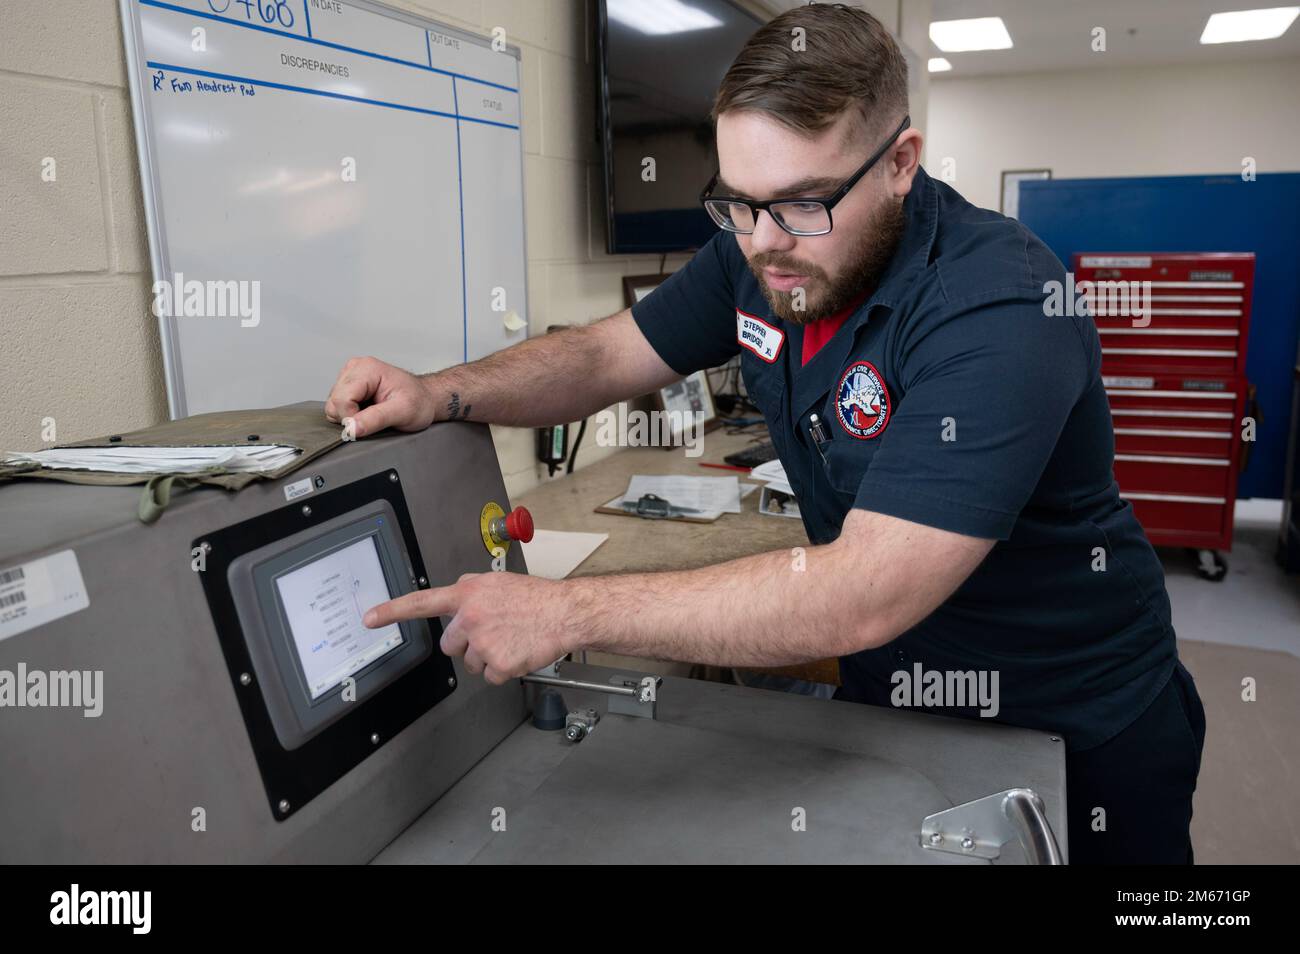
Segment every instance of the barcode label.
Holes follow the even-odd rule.
[[[90,602],[75,552],[69,549],[0,570],[0,641],[88,608]]]

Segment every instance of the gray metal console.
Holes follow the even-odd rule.
[[[280,481],[257,483],[236,494],[206,488],[185,493],[151,526],[135,519],[139,489],[22,481],[0,486],[0,862],[721,862],[1052,863],[1066,855],[1064,745],[1046,733],[567,662],[522,681],[492,688],[440,653],[438,620],[368,631],[356,623],[367,603],[493,569],[483,530],[486,504],[509,507],[488,428],[458,422],[345,445]],[[570,715],[559,732],[534,728],[528,711],[542,690],[560,691]],[[520,546],[505,555],[508,571],[526,572]]]

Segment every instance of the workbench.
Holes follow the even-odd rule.
[[[810,546],[801,519],[759,514],[759,489],[741,499],[741,514],[726,514],[709,524],[646,519],[595,512],[595,508],[623,493],[633,475],[737,476],[742,483],[753,481],[743,472],[701,466],[701,462],[722,464],[724,457],[768,438],[763,428],[752,428],[734,435],[720,428],[703,436],[701,457],[687,458],[684,448],[642,447],[624,448],[569,475],[550,480],[516,498],[514,504],[528,508],[537,527],[561,531],[607,533],[609,538],[570,575],[577,577],[612,573],[647,572],[692,569],[759,553]],[[657,660],[634,660],[628,657],[591,652],[586,661],[613,666],[634,666],[664,675],[689,675],[693,666]],[[771,674],[835,685],[839,683],[838,660],[831,659],[805,665],[763,670]],[[714,667],[707,667],[714,676],[721,675]]]
[[[723,457],[767,438],[764,430],[729,435],[720,429],[702,436],[702,456],[688,459],[683,448],[642,447],[626,448],[562,477],[548,481],[512,500],[532,513],[536,527],[556,530],[608,533],[610,538],[576,569],[573,577],[618,572],[648,572],[696,568],[762,552],[809,545],[801,519],[758,514],[759,490],[741,500],[741,514],[725,514],[710,525],[596,513],[594,508],[624,493],[633,474],[716,477],[736,475],[742,483],[750,480],[744,472],[700,466],[701,462],[723,463]]]

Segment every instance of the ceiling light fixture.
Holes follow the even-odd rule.
[[[608,15],[612,20],[646,35],[661,35],[688,32],[722,25],[722,21],[708,12],[678,0],[607,0]]]
[[[929,27],[930,40],[943,52],[964,52],[1012,48],[1013,42],[1001,17],[984,17],[980,18],[932,22]]]
[[[1200,39],[1200,44],[1212,44],[1264,40],[1277,38],[1284,34],[1300,12],[1300,6],[1270,8],[1214,13],[1208,19]]]

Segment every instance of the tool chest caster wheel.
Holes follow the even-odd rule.
[[[1228,565],[1224,557],[1217,550],[1203,549],[1189,549],[1188,553],[1195,561],[1195,568],[1198,575],[1203,579],[1214,582],[1221,582],[1226,576]]]

